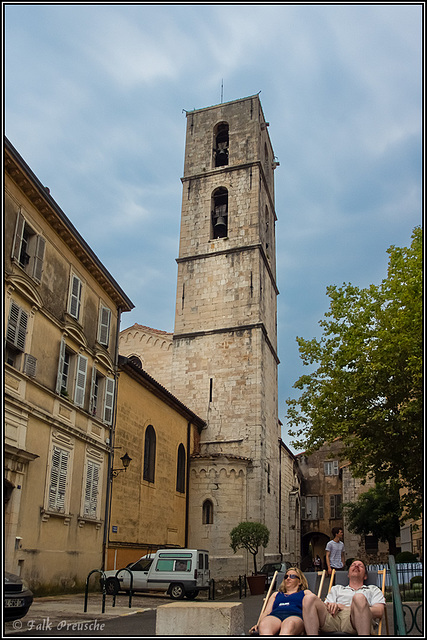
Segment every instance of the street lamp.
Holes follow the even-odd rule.
[[[132,459],[128,456],[127,452],[120,458],[122,462],[123,468],[117,469],[111,469],[111,478],[114,478],[118,476],[120,472],[128,470],[127,469]]]

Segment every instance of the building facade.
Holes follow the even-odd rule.
[[[130,358],[135,357],[140,362],[143,369],[152,376],[169,391],[172,385],[172,358],[173,334],[162,330],[154,329],[135,323],[134,325],[120,332],[119,341],[119,353],[123,356]]]
[[[200,432],[206,424],[144,370],[135,357],[127,358],[119,356],[119,378],[117,404],[117,418],[114,443],[115,459],[113,476],[109,528],[107,569],[120,568],[161,547],[174,546],[186,547],[188,543],[188,503],[189,499],[188,482],[190,454],[198,447]],[[120,464],[120,458],[127,454],[132,459],[124,472]]]
[[[301,489],[302,475],[299,467],[297,458],[285,444],[286,443],[280,442],[280,458],[279,463],[280,489],[279,502],[281,506],[278,513],[280,537],[279,540],[279,551],[282,559],[290,564],[294,566],[299,566],[301,561]]]
[[[89,571],[101,567],[103,560],[105,505],[108,501],[110,462],[117,374],[116,359],[120,315],[134,306],[78,233],[69,220],[12,145],[7,139],[5,145],[5,410],[5,535],[6,569],[24,577],[36,593],[82,587]]]
[[[302,476],[301,493],[301,565],[303,569],[311,568],[314,556],[319,555],[323,563],[323,567],[326,568],[326,544],[332,537],[332,528],[338,527],[343,529],[346,560],[357,557],[371,563],[387,560],[388,554],[388,546],[372,536],[361,536],[350,531],[345,513],[342,508],[343,504],[357,501],[360,494],[367,491],[374,485],[374,481],[367,479],[362,485],[362,480],[352,475],[350,464],[341,460],[342,443],[337,439],[334,443],[325,445],[310,455],[303,453],[296,455]]]
[[[209,549],[215,578],[227,578],[250,570],[250,558],[239,552],[235,556],[230,547],[230,532],[240,521],[251,520],[264,523],[270,531],[270,545],[260,555],[260,562],[279,558],[279,482],[280,434],[277,403],[277,299],[275,241],[274,169],[277,165],[259,98],[255,96],[188,112],[183,183],[183,188],[172,369],[172,392],[207,422],[200,439],[200,450],[192,457],[190,480],[191,499],[189,529],[191,545]]]

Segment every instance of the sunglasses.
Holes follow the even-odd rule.
[[[285,574],[284,579],[289,579],[287,578],[294,579],[299,579],[299,576],[295,574]]]

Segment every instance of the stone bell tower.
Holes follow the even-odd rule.
[[[208,423],[201,435],[199,452],[192,456],[190,463],[190,487],[189,545],[210,550],[212,574],[216,579],[236,576],[252,569],[252,558],[241,551],[234,555],[230,545],[230,530],[244,520],[260,521],[270,529],[270,541],[265,553],[261,550],[258,561],[278,559],[279,519],[279,442],[277,365],[277,302],[275,239],[274,170],[278,164],[275,159],[259,97],[255,95],[238,100],[188,112],[184,170],[175,323],[173,341],[172,392]]]

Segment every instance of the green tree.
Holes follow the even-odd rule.
[[[242,522],[230,532],[231,541],[230,545],[235,553],[239,548],[243,548],[250,552],[253,556],[254,568],[254,574],[257,575],[257,570],[256,557],[260,547],[266,547],[269,540],[269,530],[264,524],[257,522]]]
[[[350,531],[359,535],[368,535],[372,534],[380,540],[388,543],[390,554],[396,555],[396,538],[400,533],[400,508],[399,491],[395,486],[385,483],[380,483],[359,496],[356,502],[343,504],[343,508],[348,520],[348,526]]]
[[[407,492],[401,499],[402,514],[406,517],[418,518],[422,508],[423,477],[422,456],[423,447],[422,368],[422,229],[418,227],[413,230],[411,247],[405,248],[389,247],[388,277],[379,285],[371,285],[365,289],[344,283],[343,287],[329,286],[330,309],[319,323],[324,333],[320,339],[307,340],[297,337],[302,362],[307,366],[318,365],[316,370],[299,378],[294,387],[302,392],[298,399],[288,399],[287,419],[294,445],[310,453],[324,444],[340,438],[344,445],[342,457],[350,461],[354,475],[362,478],[374,477],[377,482],[395,481]]]

